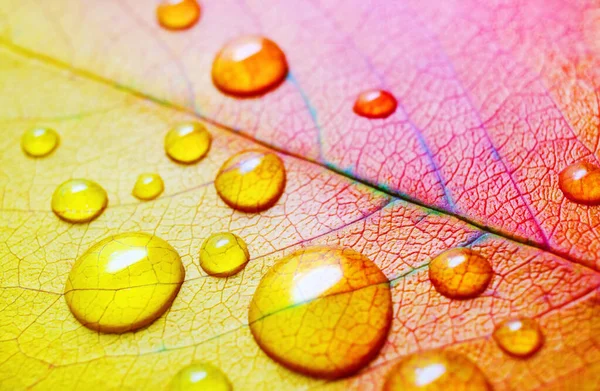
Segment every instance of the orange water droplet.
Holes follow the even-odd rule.
[[[493,333],[493,337],[499,347],[507,353],[513,356],[525,358],[530,356],[537,352],[541,347],[543,343],[543,335],[536,321],[532,319],[524,318],[519,319],[513,319],[507,320],[499,324],[495,329]]]
[[[227,377],[220,369],[209,363],[194,363],[185,367],[177,373],[171,382],[170,387],[170,391],[232,391],[232,386]]]
[[[156,13],[157,19],[160,25],[167,29],[174,30],[180,30],[189,28],[195,24],[199,19],[201,11],[199,4],[196,0],[164,0],[157,8]]]
[[[275,204],[282,194],[285,187],[286,176],[283,162],[276,154],[258,150],[251,150],[238,153],[226,161],[220,169],[215,180],[215,187],[222,200],[232,208],[246,212],[259,212],[267,209]]]
[[[559,175],[559,186],[561,190],[568,199],[574,202],[590,205],[600,205],[600,167],[588,162],[584,161],[572,164],[563,170]]]
[[[51,202],[51,207],[54,213],[60,218],[66,221],[74,223],[82,223],[90,221],[99,216],[104,210],[108,204],[108,197],[106,192],[98,183],[85,179],[73,179],[65,182],[58,186],[53,194]]]
[[[358,96],[353,109],[355,113],[361,116],[369,118],[385,118],[394,113],[397,107],[397,101],[391,93],[383,90],[369,90],[363,92]]]
[[[227,232],[213,234],[204,241],[200,253],[200,264],[203,270],[211,275],[219,277],[225,277],[233,275],[242,270],[249,260],[249,253],[245,242],[239,236]]]
[[[212,79],[216,87],[224,93],[240,97],[249,97],[263,94],[277,87],[286,77],[288,70],[287,60],[281,49],[272,41],[266,38],[258,36],[244,36],[228,42],[217,55],[213,63],[212,72]]]
[[[316,247],[298,251],[282,259],[271,268],[262,279],[253,297],[249,312],[250,329],[259,346],[272,358],[288,368],[308,375],[327,378],[338,378],[354,373],[366,365],[378,352],[385,341],[390,327],[392,316],[391,294],[388,280],[378,267],[365,256],[351,249],[341,249]]]
[[[166,154],[173,160],[179,163],[190,164],[198,161],[204,157],[209,151],[211,144],[211,135],[203,124],[196,122],[190,122],[188,123],[182,123],[175,126],[168,132],[165,138],[164,145]]]
[[[472,250],[465,248],[455,248],[444,252],[433,259],[429,265],[429,277],[436,290],[444,296],[454,299],[466,299],[475,297],[482,293],[487,287],[493,276],[493,270],[488,260]]]
[[[471,361],[466,357],[458,353],[447,351],[433,350],[410,355],[400,360],[388,373],[383,389],[385,391],[491,391],[491,387],[482,371]]]

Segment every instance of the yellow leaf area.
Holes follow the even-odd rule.
[[[206,124],[214,140],[207,157],[193,165],[178,165],[165,155],[163,143],[166,132],[177,122],[195,120],[193,116],[88,77],[3,46],[0,50],[0,121],[2,128],[0,182],[0,389],[68,390],[122,390],[163,389],[180,369],[194,361],[208,362],[222,369],[236,390],[337,389],[381,389],[387,370],[409,353],[438,347],[461,352],[478,364],[495,389],[592,389],[600,380],[600,303],[597,293],[600,277],[596,272],[546,252],[483,231],[455,218],[394,198],[299,158],[279,153],[286,167],[287,184],[283,196],[266,212],[248,214],[231,209],[217,195],[213,181],[221,165],[236,152],[264,147],[223,128]],[[267,356],[256,343],[248,325],[249,304],[262,276],[281,258],[301,248],[315,245],[351,247],[376,263],[390,281],[393,312],[392,328],[379,354],[368,366],[349,378],[333,381],[314,378],[290,371]],[[92,245],[107,236],[132,231],[151,233],[167,241],[181,256],[186,273],[182,287],[169,310],[147,328],[121,334],[98,333],[81,325],[70,312],[63,295],[68,275],[76,259]],[[427,265],[434,256],[456,246],[468,246],[489,260],[496,274],[485,292],[473,300],[457,301],[438,294],[429,281]],[[91,223],[74,225],[58,219],[49,209],[53,190],[70,178],[87,178],[104,186],[110,202],[104,213]],[[199,266],[199,251],[204,240],[215,232],[231,232],[246,241],[251,260],[240,273],[228,278],[209,277]],[[491,338],[495,326],[511,316],[536,318],[544,334],[545,344],[531,359],[519,360],[506,355]],[[45,159],[27,157],[19,147],[22,133],[33,126],[53,127],[61,136],[60,146]],[[130,194],[140,173],[157,172],[164,180],[165,192],[155,200],[142,202]]]

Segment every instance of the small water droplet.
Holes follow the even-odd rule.
[[[144,200],[150,200],[154,199],[160,195],[164,190],[164,184],[162,179],[159,174],[149,173],[144,173],[139,175],[132,191],[132,195],[139,199]]]
[[[499,347],[507,353],[513,356],[525,358],[530,356],[537,352],[541,347],[543,343],[543,335],[536,321],[528,318],[522,318],[520,319],[509,319],[499,324],[495,329],[493,333],[493,337]]]
[[[217,55],[213,63],[212,72],[212,79],[216,87],[224,93],[240,97],[249,97],[263,94],[277,87],[286,77],[288,70],[287,60],[284,54],[277,44],[266,38],[258,36],[244,36],[228,42]]]
[[[210,149],[211,141],[211,135],[203,124],[196,122],[178,124],[167,133],[165,140],[165,150],[168,156],[173,160],[180,163],[188,164],[196,162],[203,158]]]
[[[81,223],[91,221],[100,215],[106,207],[108,203],[108,197],[106,192],[98,183],[85,179],[71,179],[58,186],[52,197],[51,206],[54,213],[60,218],[69,222],[76,223]]]
[[[369,90],[363,92],[358,96],[353,109],[355,113],[361,116],[374,119],[379,118],[385,118],[394,113],[397,107],[397,101],[391,93],[383,90]]]
[[[156,13],[157,19],[160,25],[167,29],[174,30],[180,30],[189,28],[196,24],[199,19],[201,12],[201,8],[196,0],[163,0],[161,4],[157,7]]]
[[[283,193],[285,186],[286,177],[284,164],[276,154],[258,150],[251,150],[238,153],[226,161],[220,169],[215,180],[215,188],[222,200],[232,208],[246,212],[259,212],[267,209],[274,205]]]
[[[436,290],[443,295],[452,299],[466,299],[475,297],[482,293],[487,287],[493,276],[493,270],[488,260],[472,250],[465,248],[455,248],[444,252],[433,259],[429,266],[429,277]]]
[[[573,202],[590,205],[600,205],[600,168],[592,163],[583,161],[572,164],[564,169],[559,175],[559,187],[566,197]]]
[[[232,391],[232,386],[227,377],[220,369],[213,365],[208,363],[194,363],[185,367],[176,374],[170,385],[170,391]]]
[[[175,298],[183,281],[185,273],[180,257],[176,250],[165,241],[155,236],[143,233],[125,233],[105,238],[95,244],[77,259],[70,273],[65,289],[65,299],[73,315],[85,326],[91,329],[103,332],[119,333],[135,330],[152,323],[168,309]]]
[[[204,242],[200,251],[200,264],[203,270],[210,275],[221,277],[225,277],[233,275],[237,273],[243,269],[249,260],[249,253],[245,242],[236,235],[229,233],[215,233],[208,237]]]
[[[337,378],[349,375],[359,370],[374,358],[387,338],[392,318],[392,304],[389,282],[378,266],[363,255],[351,249],[343,249],[316,247],[298,251],[282,259],[273,266],[260,281],[251,303],[249,313],[250,329],[259,346],[272,358],[288,368],[312,376],[328,378]]]
[[[450,390],[473,391],[491,391],[491,387],[482,371],[471,361],[461,354],[449,351],[433,350],[410,355],[400,360],[388,373],[383,389],[385,391],[443,391]]]
[[[21,141],[21,146],[23,151],[30,156],[35,157],[42,157],[47,155],[54,151],[58,145],[60,139],[58,133],[54,130],[50,128],[34,128],[26,131],[23,135]]]

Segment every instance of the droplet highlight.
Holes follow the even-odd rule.
[[[60,138],[57,132],[50,128],[34,128],[26,131],[22,136],[21,143],[22,150],[28,155],[32,157],[43,157],[48,155],[56,149],[59,143]]]
[[[543,346],[543,335],[540,328],[535,320],[527,318],[509,319],[499,324],[495,329],[493,333],[493,337],[499,347],[509,355],[521,358],[526,358],[536,353]]]
[[[196,122],[178,124],[166,134],[164,145],[166,154],[173,160],[179,163],[190,164],[198,161],[204,157],[209,151],[211,144],[211,135],[203,124]]]
[[[215,187],[218,194],[225,203],[234,209],[246,212],[258,212],[268,209],[278,201],[284,191],[286,179],[285,168],[283,162],[276,154],[258,150],[251,150],[238,153],[226,161],[220,169],[215,180]]]
[[[353,110],[358,115],[368,118],[375,119],[386,118],[393,114],[397,108],[397,101],[392,94],[384,90],[370,90],[360,93],[356,100]]]
[[[227,376],[218,368],[212,364],[199,362],[188,365],[177,373],[172,380],[170,386],[170,391],[231,391],[233,388]]]
[[[200,251],[200,264],[203,270],[210,275],[220,277],[226,277],[234,275],[243,269],[249,261],[249,253],[246,243],[239,237],[231,233],[223,232],[225,233],[217,233],[213,234],[206,239],[203,244]]]
[[[228,42],[217,55],[212,65],[212,79],[215,86],[224,93],[239,97],[250,97],[260,95],[272,90],[282,83],[288,72],[288,67],[285,55],[276,43],[266,38],[258,36],[244,36]]]
[[[288,368],[307,375],[333,379],[349,375],[359,370],[375,357],[387,338],[392,318],[392,304],[389,282],[377,265],[363,255],[351,249],[315,247],[298,251],[280,260],[262,278],[253,297],[249,312],[250,329],[257,343],[267,355]]]
[[[74,223],[82,223],[90,221],[98,217],[108,205],[108,197],[106,192],[98,183],[85,179],[71,179],[59,185],[53,194],[51,203],[51,207],[54,213],[60,218],[66,221]]]
[[[589,205],[600,205],[600,167],[588,162],[583,161],[572,164],[563,170],[559,175],[559,186],[565,197],[574,202]]]
[[[493,276],[493,270],[488,260],[472,250],[465,248],[455,248],[444,252],[433,259],[429,265],[429,277],[432,284],[439,293],[451,299],[467,299],[475,297],[485,291]]]
[[[483,372],[471,361],[466,357],[458,353],[448,351],[434,350],[410,355],[400,360],[388,373],[383,389],[385,391],[445,391],[450,390],[473,391],[491,391],[492,388]]]
[[[164,190],[164,183],[160,175],[152,173],[144,173],[139,175],[134,186],[132,191],[132,195],[141,200],[151,200],[157,198]]]
[[[201,8],[196,0],[165,0],[156,8],[156,16],[160,25],[165,28],[171,30],[180,30],[187,29],[196,24],[200,17],[201,13]]]
[[[85,326],[93,330],[109,333],[120,333],[135,330],[148,325],[161,316],[171,305],[177,294],[184,279],[185,272],[179,255],[176,250],[165,241],[155,236],[143,233],[125,233],[105,238],[88,249],[75,263],[69,275],[65,289],[65,299],[73,315]]]

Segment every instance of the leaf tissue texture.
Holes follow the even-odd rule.
[[[460,352],[476,362],[496,390],[595,390],[600,388],[600,209],[571,202],[558,189],[558,174],[571,163],[582,160],[598,164],[600,56],[600,8],[595,1],[317,1],[203,1],[201,20],[191,29],[179,33],[161,29],[155,19],[156,2],[137,0],[0,0],[0,337],[0,389],[131,390],[164,388],[179,370],[193,361],[209,361],[226,373],[236,390],[309,389],[323,390],[380,389],[388,370],[405,355],[438,347]],[[392,329],[379,355],[364,370],[336,382],[316,379],[287,370],[266,356],[254,341],[248,326],[248,308],[261,278],[277,260],[300,249],[314,245],[351,247],[374,261],[390,281],[393,306]],[[168,241],[181,256],[186,272],[183,286],[168,312],[146,328],[126,334],[101,334],[84,327],[72,316],[62,294],[74,261],[101,238],[133,230],[154,234]],[[284,50],[290,69],[287,79],[275,90],[259,98],[241,100],[223,95],[210,82],[213,57],[226,42],[245,34],[261,34],[273,40]],[[287,182],[283,195],[271,209],[253,215],[232,210],[217,195],[213,182],[221,165],[235,153],[256,148],[276,152],[285,164]],[[475,299],[460,301],[440,296],[428,279],[428,263],[437,255],[456,246],[468,247],[488,258],[495,274],[486,290]],[[92,223],[75,225],[59,220],[49,208],[55,186],[71,178],[88,178],[108,191],[109,207]],[[214,232],[232,232],[247,243],[251,261],[239,274],[228,278],[211,278],[198,266],[201,243]],[[192,165],[177,165],[164,154],[163,141],[168,129],[184,121],[203,121],[213,138],[207,157]],[[539,324],[546,340],[538,353],[525,361],[502,353],[492,338],[494,327],[512,316],[534,318]],[[352,110],[358,93],[371,89],[389,90],[399,102],[395,113],[383,120],[358,117]],[[20,150],[22,132],[37,126],[55,129],[60,135],[60,146],[45,159],[32,159]],[[154,201],[141,202],[130,194],[137,177],[143,172],[160,173],[166,191]]]

